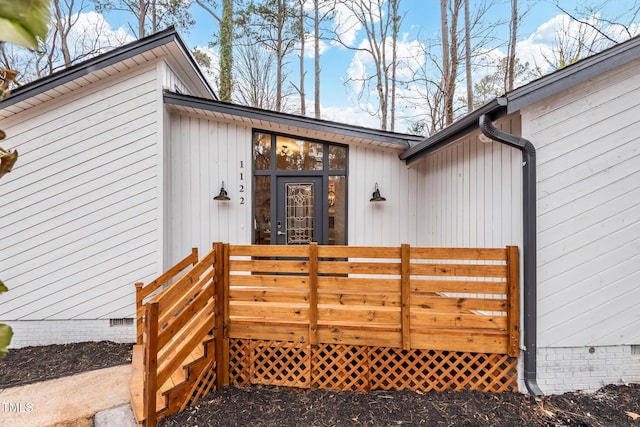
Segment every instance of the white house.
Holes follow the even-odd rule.
[[[592,390],[606,383],[640,380],[640,179],[640,39],[634,39],[536,81],[491,102],[427,139],[219,102],[174,30],[168,29],[19,88],[0,105],[1,126],[8,136],[5,145],[21,153],[14,170],[0,181],[0,275],[11,291],[1,297],[0,320],[14,327],[13,347],[95,339],[134,341],[134,282],[151,280],[197,246],[204,254],[214,240],[240,244],[282,244],[316,241],[322,244],[481,247],[521,247],[523,335],[520,372],[523,382],[533,394],[579,389]],[[287,195],[304,197],[314,226],[288,224]],[[370,203],[376,185],[386,203]],[[223,185],[229,201],[216,200]]]

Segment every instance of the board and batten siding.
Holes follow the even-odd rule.
[[[350,146],[349,151],[348,203],[348,245],[397,246],[403,243],[416,244],[415,219],[415,210],[416,200],[412,191],[415,185],[416,173],[398,159],[398,152],[387,150],[381,150],[358,146]],[[386,197],[386,202],[380,203],[369,202],[377,182],[382,197]]]
[[[0,307],[0,320],[26,320],[100,319],[133,317],[135,307],[133,282],[151,280],[156,275],[159,262],[158,153],[157,141],[158,89],[156,64],[109,78],[55,99],[4,120],[2,125],[8,136],[4,145],[18,150],[20,157],[13,171],[3,177],[0,186],[2,229],[0,236],[0,275],[10,291],[4,295]]]
[[[520,151],[494,141],[483,142],[477,132],[429,155],[412,165],[418,176],[415,192],[417,211],[416,219],[417,245],[439,247],[504,247],[508,245],[518,245],[522,251],[522,155]],[[497,122],[495,126],[515,135],[519,132],[519,122],[517,118],[508,117]]]
[[[251,128],[240,125],[213,121],[205,118],[175,113],[171,113],[169,129],[165,142],[167,146],[165,172],[167,180],[165,213],[166,217],[165,265],[170,266],[190,253],[192,247],[197,247],[202,256],[212,248],[212,242],[220,241],[235,244],[251,244],[252,173],[251,138]],[[212,200],[219,192],[223,180],[231,201],[218,201]]]
[[[522,111],[524,137],[532,141],[537,150],[538,300],[538,323],[539,347],[603,346],[640,343],[640,182],[640,61],[635,61],[575,87],[568,92],[533,105]]]

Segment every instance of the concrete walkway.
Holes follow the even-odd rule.
[[[0,426],[2,427],[89,426],[94,425],[94,415],[96,427],[127,427],[136,425],[130,407],[129,383],[131,372],[131,365],[121,365],[51,380],[15,387],[0,389]]]

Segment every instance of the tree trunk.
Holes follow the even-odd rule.
[[[397,41],[400,23],[400,19],[398,12],[400,0],[390,0],[392,13],[392,59],[391,64],[392,68],[391,83],[391,104],[390,111],[391,115],[390,122],[390,130],[395,132],[395,120],[396,98],[396,83],[397,61]]]
[[[509,45],[509,51],[507,59],[507,63],[505,79],[505,92],[513,91],[514,83],[514,74],[516,58],[517,25],[518,17],[517,0],[512,0],[512,6],[511,21]]]
[[[467,111],[470,112],[473,110],[473,106],[474,102],[473,97],[473,86],[471,68],[471,45],[469,3],[470,0],[465,0],[465,12],[464,10],[465,18],[465,65],[466,79],[467,101]]]
[[[306,110],[305,87],[304,83],[305,77],[304,57],[305,53],[305,23],[304,4],[304,0],[300,0],[299,5],[299,10],[300,54],[300,61],[299,65],[300,79],[299,89],[300,97],[300,113],[302,116],[306,116]]]
[[[449,26],[448,22],[447,5],[447,0],[440,0],[441,23],[442,45],[442,52],[443,56],[442,61],[442,70],[443,74],[442,81],[442,89],[444,97],[445,117],[445,124],[448,125],[453,122],[453,116],[450,112],[449,104],[450,100],[448,96],[449,90],[450,69],[449,44],[448,30]]]
[[[220,100],[227,102],[231,102],[232,83],[233,53],[232,45],[233,37],[233,0],[223,0],[222,19],[220,23],[220,56],[219,60],[220,74],[219,76],[220,82],[219,92]]]
[[[314,0],[314,83],[315,81],[314,90],[314,108],[315,118],[319,119],[321,116],[320,93],[320,33],[319,0]]]
[[[145,37],[145,24],[147,12],[148,4],[147,6],[146,0],[139,0],[139,4],[138,27],[138,38],[140,39],[144,37]]]

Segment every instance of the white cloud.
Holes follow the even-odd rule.
[[[92,11],[74,15],[72,19],[76,22],[72,27],[69,37],[69,44],[72,51],[72,56],[84,59],[104,52],[135,40],[123,27],[113,29],[101,14]]]
[[[352,125],[361,126],[371,128],[379,128],[380,124],[379,119],[354,105],[333,105],[329,106],[321,106],[321,115],[323,119],[343,123],[348,123]]]

